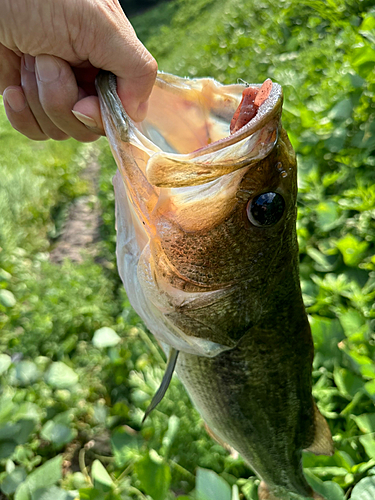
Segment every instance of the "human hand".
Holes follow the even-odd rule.
[[[156,76],[157,63],[137,38],[131,25],[125,16],[117,0],[13,0],[0,0],[1,9],[0,24],[0,92],[3,96],[5,109],[9,120],[14,128],[31,139],[38,140],[52,139],[63,140],[72,137],[83,142],[95,141],[104,132],[94,82],[99,69],[111,71],[117,76],[118,93],[126,111],[134,121],[140,121],[146,116],[148,99]]]

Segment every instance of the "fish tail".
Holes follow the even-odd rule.
[[[261,481],[258,488],[258,494],[259,500],[292,500],[287,494],[281,497],[279,496],[275,496],[270,490],[267,485],[264,481]],[[312,490],[311,491],[311,496],[308,498],[311,498],[315,500],[326,500],[325,498]]]

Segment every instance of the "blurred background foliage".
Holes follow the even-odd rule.
[[[130,307],[115,268],[114,201],[111,180],[116,168],[105,139],[91,146],[70,142],[33,143],[12,131],[1,108],[0,123],[0,380],[0,489],[4,497],[17,500],[130,499],[257,500],[257,479],[240,457],[232,456],[210,439],[179,381],[174,378],[165,398],[141,428],[141,418],[163,374],[164,358]],[[274,2],[270,0],[174,0],[160,3],[132,19],[138,35],[159,62],[159,69],[185,76],[211,76],[226,84],[242,80],[258,83],[269,77],[283,85],[285,96],[283,122],[299,158],[298,230],[302,287],[316,346],[313,376],[315,397],[332,430],[337,452],[331,457],[304,455],[306,475],[314,488],[332,500],[375,498],[375,171],[375,12],[372,0],[294,0]],[[98,198],[102,213],[100,255],[95,259],[87,256],[82,263],[52,264],[49,255],[64,228],[69,206],[89,191],[80,173],[93,156],[101,162]]]

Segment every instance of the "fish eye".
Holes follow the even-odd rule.
[[[284,212],[285,206],[284,198],[278,193],[272,192],[266,192],[268,193],[263,193],[250,200],[247,206],[247,214],[248,218],[252,224],[258,227],[268,227],[277,223],[281,218]]]

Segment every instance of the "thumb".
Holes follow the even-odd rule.
[[[119,97],[128,115],[135,121],[141,121],[145,118],[147,110],[147,102],[156,78],[157,70],[157,62],[138,39],[133,28],[116,1],[117,8],[107,9],[101,12],[101,18],[98,24],[97,40],[102,40],[95,45],[95,50],[90,53],[90,61],[94,66],[114,73],[117,77],[117,89]]]

